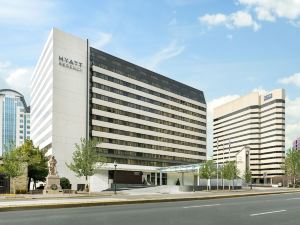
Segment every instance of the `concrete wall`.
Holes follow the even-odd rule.
[[[87,102],[87,42],[83,39],[67,34],[59,30],[55,29],[53,31],[53,117],[52,152],[55,156],[58,162],[57,167],[59,176],[63,176],[68,178],[72,184],[72,188],[76,189],[78,183],[85,183],[85,179],[79,179],[66,167],[65,163],[69,163],[72,159],[72,155],[75,149],[75,143],[80,143],[80,139],[86,137]],[[80,71],[62,66],[59,61],[59,57],[64,57],[70,60],[82,63],[81,69]]]
[[[167,185],[175,185],[178,178],[179,178],[181,186],[182,184],[186,185],[193,185],[194,183],[194,174],[190,173],[184,173],[183,178],[184,176],[184,182],[182,183],[182,174],[180,173],[168,173],[167,176]]]
[[[108,171],[106,170],[100,170],[102,171],[98,171],[95,175],[90,178],[90,188],[91,192],[100,192],[111,187],[110,186],[111,181],[109,181],[108,176]]]

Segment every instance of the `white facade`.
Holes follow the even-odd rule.
[[[262,179],[267,178],[271,182],[270,178],[283,175],[283,171],[281,167],[284,160],[285,152],[285,92],[281,89],[277,89],[265,95],[261,95],[255,92],[218,107],[214,111],[214,150],[213,159],[218,160],[221,164],[229,160],[235,160],[237,153],[245,147],[250,148],[250,168],[253,176],[256,182],[262,182]]]
[[[79,143],[81,138],[86,138],[87,100],[87,76],[86,72],[87,66],[87,42],[79,38],[64,33],[54,28],[50,34],[37,65],[31,80],[31,103],[32,139],[35,145],[48,149],[48,154],[53,154],[56,158],[58,162],[58,172],[60,176],[65,176],[74,184],[81,182],[64,164],[70,162],[75,147],[75,143]],[[59,56],[82,63],[80,71],[60,65]]]
[[[99,154],[107,158],[108,162],[105,167],[98,170],[97,174],[90,179],[92,191],[100,191],[109,187],[112,181],[108,174],[112,169],[112,162],[117,161],[119,170],[136,172],[140,171],[144,172],[143,178],[153,172],[159,167],[179,164],[200,163],[206,159],[206,105],[203,92],[187,86],[90,47],[87,41],[55,29],[53,29],[49,37],[33,74],[31,92],[31,104],[32,138],[34,143],[42,148],[48,149],[48,154],[53,154],[57,158],[59,175],[70,179],[74,189],[85,181],[75,177],[65,165],[71,160],[74,149],[74,144],[80,142],[80,138],[95,138],[100,141]]]
[[[23,144],[26,139],[31,139],[30,136],[30,112],[26,112],[24,108],[25,107],[17,107],[16,118],[16,146],[19,146]]]

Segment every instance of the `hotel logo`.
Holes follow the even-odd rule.
[[[59,65],[63,66],[64,67],[78,71],[82,71],[82,63],[78,61],[74,60],[61,56],[59,56]]]

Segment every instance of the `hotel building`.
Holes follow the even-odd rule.
[[[8,89],[2,89],[0,92],[0,103],[1,101],[0,110],[0,157],[4,151],[12,146],[12,145],[19,146],[23,144],[26,139],[30,139],[30,107],[28,107],[22,94],[14,90]]]
[[[261,183],[265,182],[272,183],[273,178],[285,174],[281,166],[284,161],[285,153],[285,92],[281,88],[264,95],[254,92],[248,95],[239,98],[214,109],[213,124],[213,159],[221,164],[229,160],[236,160],[236,155],[244,148],[248,148],[250,155],[250,169],[252,173],[253,181],[257,183]]]
[[[100,191],[110,187],[115,160],[118,165],[118,183],[140,183],[145,179],[154,184],[167,184],[167,178],[164,173],[161,178],[156,172],[158,168],[177,165],[200,163],[206,159],[206,104],[203,92],[113,56],[89,46],[89,41],[63,32],[57,29],[53,29],[50,34],[39,59],[31,81],[31,103],[32,137],[34,144],[48,150],[48,154],[53,154],[57,158],[59,175],[70,179],[74,189],[85,182],[75,177],[65,164],[70,162],[74,149],[74,144],[80,142],[80,138],[97,138],[101,143],[98,149],[99,154],[107,158],[107,164],[98,170],[96,175],[91,178],[91,191]]]

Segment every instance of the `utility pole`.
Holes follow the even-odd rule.
[[[223,161],[222,166],[224,167],[225,162],[224,153],[224,143],[222,144],[223,146]],[[222,181],[223,191],[225,187],[224,186],[224,174],[222,174]],[[223,142],[224,142],[224,141],[223,140]],[[223,169],[223,171],[224,171],[224,170]]]

